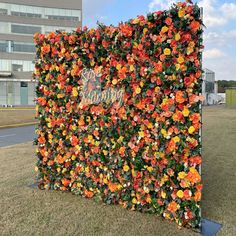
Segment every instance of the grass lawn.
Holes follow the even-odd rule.
[[[124,209],[119,206],[106,206],[102,204],[96,203],[92,200],[73,195],[70,193],[64,193],[53,191],[43,191],[27,187],[34,182],[35,173],[34,168],[35,159],[34,154],[34,148],[30,142],[26,144],[18,145],[13,147],[0,149],[0,158],[1,162],[0,169],[0,235],[100,235],[141,235],[159,235],[164,236],[181,235],[197,235],[199,234],[187,229],[178,229],[175,223],[164,221],[158,216],[129,211]],[[204,112],[203,147],[204,163],[202,169],[204,186],[202,208],[203,217],[222,223],[223,227],[217,235],[227,236],[236,235],[235,211],[236,207],[236,173],[235,169],[236,163],[236,110],[225,109],[224,107],[205,107]]]
[[[8,108],[4,109],[0,108],[0,127],[10,125],[16,125],[24,123],[36,122],[35,117],[35,110],[36,109],[28,107],[30,108]]]

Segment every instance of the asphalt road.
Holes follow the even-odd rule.
[[[32,143],[35,137],[35,126],[25,126],[23,127],[0,129],[0,147],[4,147],[22,143],[32,141]]]

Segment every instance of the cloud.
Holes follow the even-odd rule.
[[[212,48],[214,49],[205,50],[203,53],[204,60],[205,59],[216,59],[221,58],[225,56],[225,53],[224,53],[220,50],[216,48]]]
[[[199,6],[202,7],[203,7],[203,11],[204,17],[203,15],[204,24],[208,27],[215,27],[222,26],[228,23],[230,19],[236,19],[236,4],[234,3],[225,3],[222,5],[220,5],[220,1],[218,0],[202,0],[199,2]]]
[[[204,33],[204,38],[205,44],[209,44],[217,46],[230,47],[231,47],[236,40],[236,29],[229,31],[218,32],[212,31]]]
[[[203,18],[204,24],[208,27],[215,27],[224,25],[227,23],[227,19],[226,18],[222,16],[221,10],[217,6],[217,1],[215,0],[203,0],[199,2],[199,6],[202,7],[203,7]]]
[[[159,10],[163,10],[167,9],[175,2],[177,1],[171,0],[153,0],[149,3],[148,7],[150,12],[156,11]]]
[[[104,13],[103,11],[105,11],[104,8],[105,10],[107,5],[108,7],[118,1],[116,0],[83,0],[83,25],[85,25],[89,27],[96,27],[96,22],[99,21],[103,21],[107,19],[107,17]]]
[[[224,56],[223,58],[216,60],[207,59],[209,60],[203,60],[203,66],[210,69],[210,70],[214,71],[216,76],[216,80],[236,80],[236,66],[235,68],[236,63],[236,59],[231,58],[227,58],[227,60]]]
[[[222,12],[227,19],[236,19],[236,4],[232,3],[225,3],[220,7],[222,8],[220,8]]]

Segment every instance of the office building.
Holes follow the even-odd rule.
[[[10,0],[2,1],[0,0],[0,105],[11,105],[15,106],[22,105],[34,105],[35,89],[35,82],[32,81],[32,72],[34,68],[35,52],[35,46],[33,42],[33,35],[37,32],[47,34],[52,31],[60,30],[69,32],[82,25],[82,0],[36,0]]]

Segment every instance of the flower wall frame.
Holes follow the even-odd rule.
[[[37,167],[40,188],[67,191],[110,204],[120,204],[125,208],[158,214],[183,226],[198,227],[200,223],[200,205],[202,185],[199,170],[201,163],[201,139],[200,135],[201,123],[201,89],[202,23],[199,6],[183,2],[175,4],[168,10],[155,12],[121,23],[116,27],[99,24],[96,29],[79,28],[72,33],[60,32],[52,32],[46,35],[36,33],[34,38],[37,49],[37,58],[33,77],[38,80],[37,93],[37,115],[39,122],[37,130]],[[83,92],[82,72],[85,68],[99,75],[100,90],[104,93],[122,90],[122,103],[110,98],[106,101],[81,103]]]

